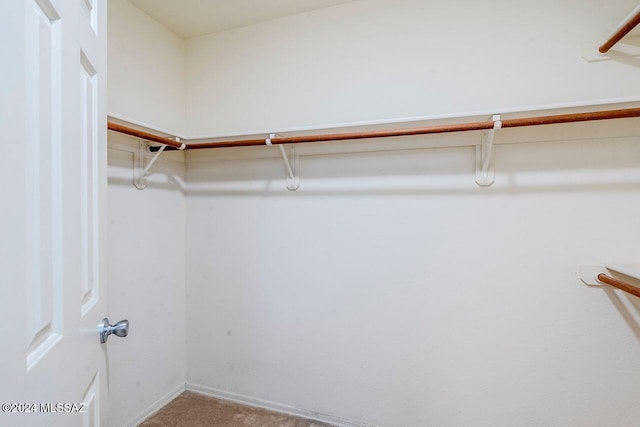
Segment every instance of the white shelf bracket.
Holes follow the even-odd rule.
[[[286,145],[286,147],[282,144],[277,144],[285,165],[286,181],[286,186],[289,191],[296,191],[300,186],[300,165],[299,156],[296,152],[295,146],[291,144]],[[265,140],[265,144],[269,146],[273,146],[271,139],[276,138],[276,134],[271,133]]]
[[[146,188],[147,184],[147,179],[151,172],[151,168],[163,152],[167,146],[162,144],[160,148],[145,166],[145,159],[148,155],[150,146],[148,142],[140,139],[138,150],[135,155],[134,162],[134,185],[137,189],[142,190]],[[183,143],[181,148],[178,149],[183,150],[187,145]],[[175,140],[180,143],[180,138],[176,137]]]
[[[475,181],[480,186],[489,186],[493,184],[495,180],[494,159],[493,145],[495,133],[496,130],[502,127],[501,115],[492,115],[493,129],[481,131],[481,144],[476,145],[476,176]]]
[[[587,265],[580,265],[579,268],[578,275],[581,281],[585,284],[589,286],[601,286],[606,285],[598,280],[598,276],[600,273],[609,274],[607,269],[603,266]]]

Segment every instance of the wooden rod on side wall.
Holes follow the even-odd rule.
[[[640,297],[640,288],[634,286],[625,282],[609,276],[603,273],[599,273],[597,277],[599,281],[622,290],[633,295]]]
[[[627,18],[616,28],[611,36],[598,49],[600,53],[605,54],[617,43],[640,23],[640,5],[635,8]]]
[[[640,117],[640,108],[609,110],[592,112],[557,115],[542,116],[529,118],[509,119],[502,121],[502,128],[513,127],[521,127],[542,125],[570,123],[614,119],[629,118]]]
[[[492,129],[494,125],[493,121],[482,121],[465,123],[433,126],[417,128],[360,132],[309,135],[286,137],[275,137],[270,139],[272,144],[287,144],[351,140],[433,134],[456,132],[485,130]],[[502,128],[510,128],[545,125],[582,122],[615,119],[640,117],[640,108],[632,108],[581,113],[564,114],[502,120]],[[218,141],[199,143],[188,143],[185,149],[203,149],[237,147],[256,146],[266,145],[264,139],[254,139]],[[157,142],[176,148],[181,148],[181,144],[168,138],[155,135],[109,122],[108,127],[111,130]],[[157,151],[159,147],[151,147],[151,151]]]
[[[118,124],[112,122],[108,122],[108,130],[114,131],[143,139],[160,143],[177,149],[181,149],[185,148],[183,144],[167,137],[163,137],[153,134]]]

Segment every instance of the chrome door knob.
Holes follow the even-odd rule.
[[[129,325],[129,320],[123,320],[118,322],[114,325],[109,325],[109,318],[104,318],[99,326],[100,338],[101,343],[106,343],[109,335],[113,334],[119,337],[125,337],[128,335]]]

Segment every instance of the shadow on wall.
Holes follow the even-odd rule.
[[[612,288],[608,287],[604,289],[606,294],[636,337],[639,343],[640,341],[640,299],[632,296],[625,295],[627,301],[627,305]],[[635,314],[631,310],[635,310]]]
[[[307,196],[368,196],[373,195],[396,196],[440,194],[447,195],[499,195],[521,193],[554,193],[588,191],[625,191],[638,188],[640,181],[640,146],[638,139],[578,141],[556,143],[512,144],[495,146],[496,179],[492,187],[478,187],[475,182],[475,149],[471,147],[437,148],[376,152],[301,156],[301,188],[293,193],[286,190],[284,164],[280,158],[246,158],[218,160],[214,153],[190,152],[187,162],[187,194],[194,197],[219,195],[232,197],[273,196],[288,197],[301,193]],[[260,147],[251,149],[259,157],[267,148]]]
[[[632,56],[630,57],[617,58],[613,60],[635,67],[640,69],[640,58],[636,56]],[[631,37],[625,39],[623,44],[628,46],[634,48],[640,47],[640,37]],[[613,51],[617,50],[615,46],[612,50]]]
[[[180,191],[185,194],[184,184],[176,177],[172,175],[163,175],[161,179],[154,179],[149,182],[147,188],[166,190],[171,191]],[[108,177],[108,186],[122,186],[126,187],[129,186],[134,187],[133,178]]]
[[[628,58],[624,58],[618,59],[618,61],[637,68],[640,68],[640,58],[636,57],[626,57]],[[640,45],[640,42],[637,44]]]
[[[172,153],[166,154],[164,158],[155,163],[148,178],[148,187],[151,188],[185,193],[185,186],[183,174],[183,165],[181,160]],[[135,160],[134,155],[136,150],[133,146],[126,148],[110,146],[108,152],[109,155],[108,160],[109,167],[108,182],[108,186],[133,186],[135,170],[134,165]]]
[[[640,298],[634,296],[623,292],[624,291],[618,291],[608,285],[604,285],[603,288],[608,297],[620,314],[636,337],[639,343],[640,341]],[[625,278],[623,280],[636,286],[640,285],[640,280],[629,276],[621,275]],[[620,297],[624,295],[624,299]]]
[[[212,196],[249,197],[254,196],[291,197],[301,193],[307,196],[359,196],[382,195],[386,196],[457,195],[501,195],[519,193],[555,193],[587,191],[625,191],[638,188],[640,181],[640,171],[637,166],[640,161],[640,137],[619,139],[496,145],[495,150],[495,183],[489,187],[479,187],[475,182],[475,149],[471,147],[432,148],[353,153],[301,155],[301,188],[295,192],[286,191],[284,163],[270,147],[258,147],[195,151],[187,154],[187,186],[159,162],[149,177],[149,188],[184,191],[189,196]],[[109,177],[109,185],[132,185],[133,165],[131,160],[112,165],[132,171]]]

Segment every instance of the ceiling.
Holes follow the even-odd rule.
[[[134,5],[181,37],[188,38],[211,33],[249,25],[277,18],[315,10],[322,8],[350,2],[354,0],[128,0]]]

